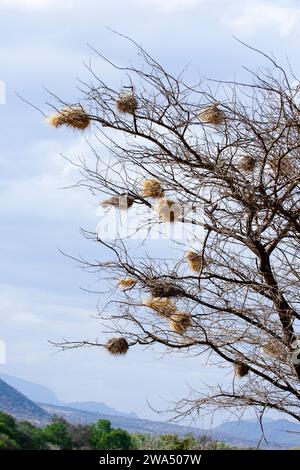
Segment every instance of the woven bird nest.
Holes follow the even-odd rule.
[[[122,337],[118,337],[120,338],[112,338],[107,342],[105,346],[108,351],[113,355],[121,355],[125,354],[128,350],[129,349],[129,345],[126,339]]]
[[[219,103],[215,103],[215,104],[209,106],[200,111],[198,115],[198,119],[203,123],[206,124],[219,125],[223,123],[224,121],[225,116],[223,111],[218,108]]]
[[[234,367],[235,373],[238,378],[242,378],[248,375],[249,371],[249,369],[248,365],[240,361],[236,361]]]
[[[124,93],[120,94],[116,102],[116,104],[118,111],[122,113],[135,114],[135,113],[137,109],[137,101],[133,93],[126,92],[128,93]]]
[[[126,278],[119,280],[118,284],[119,288],[123,290],[131,288],[135,286],[136,282],[136,280],[130,277],[126,277]]]
[[[281,358],[286,355],[286,351],[287,352],[285,348],[281,342],[274,340],[269,340],[264,344],[263,348],[263,352],[269,356],[273,356],[277,358]]]
[[[151,297],[145,301],[144,305],[150,308],[155,311],[155,312],[161,316],[166,317],[170,317],[171,315],[176,313],[176,307],[173,301],[168,298],[155,297]]]
[[[159,181],[154,179],[145,179],[143,183],[142,192],[142,196],[144,197],[161,198],[163,195],[163,191],[161,187],[161,185]]]
[[[101,202],[101,206],[105,208],[113,207],[117,208],[121,210],[125,210],[131,207],[133,207],[132,206],[134,202],[134,198],[133,197],[126,195],[122,195],[124,196],[113,196]]]
[[[173,297],[180,296],[182,293],[181,289],[174,285],[161,282],[157,282],[149,287],[152,296],[155,297],[165,297],[165,298],[169,297]]]
[[[188,250],[186,254],[187,259],[191,270],[195,272],[199,272],[204,268],[207,266],[207,262],[202,258],[201,254],[198,253],[192,250]]]
[[[157,212],[160,220],[166,222],[172,223],[182,218],[183,214],[182,206],[179,204],[173,201],[168,199],[162,198],[159,202],[156,207]]]
[[[89,126],[90,122],[90,118],[84,110],[82,106],[78,105],[79,106],[69,106],[64,108],[60,111],[49,116],[47,120],[49,124],[56,128],[60,127],[64,125],[77,129],[84,130]]]
[[[291,178],[295,176],[295,167],[294,163],[291,158],[287,155],[283,157],[279,156],[273,157],[269,162],[272,171],[274,175],[278,175],[282,177],[289,177]]]
[[[254,170],[256,165],[256,161],[254,157],[250,156],[246,156],[242,157],[237,166],[238,166],[238,169],[242,172],[250,172]]]
[[[171,315],[169,320],[170,328],[175,332],[179,334],[184,334],[188,328],[192,325],[192,322],[191,315],[185,312],[181,312],[177,311],[177,312]]]

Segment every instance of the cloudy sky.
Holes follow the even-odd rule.
[[[91,60],[99,72],[114,83],[114,72],[98,61],[86,44],[91,44],[116,62],[123,64],[131,60],[133,51],[129,45],[110,32],[107,27],[131,36],[174,74],[190,63],[187,73],[191,79],[206,76],[214,78],[231,79],[244,73],[242,66],[257,67],[262,60],[235,41],[234,35],[246,42],[275,55],[283,61],[287,55],[299,76],[300,1],[228,0],[74,0],[0,0],[0,116],[1,136],[0,169],[1,261],[0,280],[0,340],[5,343],[7,352],[6,365],[0,365],[0,371],[25,378],[51,387],[63,401],[98,400],[125,411],[136,411],[141,417],[158,418],[147,405],[147,400],[156,408],[166,408],[168,402],[185,395],[191,386],[200,388],[202,382],[211,383],[222,379],[224,372],[202,367],[198,358],[162,357],[155,351],[133,351],[124,359],[111,358],[102,350],[84,350],[59,353],[48,343],[49,339],[94,337],[102,329],[93,318],[97,299],[79,288],[88,286],[94,280],[58,252],[59,247],[73,254],[100,257],[99,249],[83,240],[79,232],[80,226],[94,230],[97,222],[95,203],[88,193],[61,189],[76,181],[76,173],[59,155],[80,156],[88,150],[82,136],[65,129],[55,131],[47,126],[40,113],[19,99],[16,92],[45,111],[48,98],[45,88],[70,101],[77,101],[78,93],[76,77],[85,79],[86,73],[82,63]]]

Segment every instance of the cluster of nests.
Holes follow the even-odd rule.
[[[149,197],[158,200],[155,208],[159,218],[162,221],[172,223],[182,218],[183,214],[183,210],[182,205],[164,197],[164,190],[162,187],[160,182],[156,179],[144,179],[141,190],[141,196],[145,198]],[[102,207],[106,208],[113,207],[122,210],[127,210],[133,206],[135,199],[130,194],[126,194],[124,195],[115,195],[101,202]]]
[[[285,177],[289,178],[295,176],[296,171],[296,167],[292,159],[288,155],[282,156],[274,156],[269,159],[268,163],[273,176]],[[252,155],[246,155],[241,158],[237,164],[238,170],[242,172],[249,173],[254,171],[257,165],[257,161]]]
[[[189,313],[178,310],[173,300],[168,297],[152,297],[152,296],[144,301],[144,305],[154,311],[158,315],[168,320],[171,330],[178,334],[182,334],[186,333],[187,329],[192,326],[192,318]]]
[[[77,129],[84,130],[90,125],[91,117],[86,112],[80,103],[79,105],[74,105],[66,106],[60,110],[48,117],[48,123],[57,128],[64,125]],[[119,113],[134,115],[136,112],[138,107],[138,103],[136,98],[134,92],[125,92],[120,94],[116,100],[116,107]],[[224,112],[218,108],[219,102],[211,105],[201,110],[197,118],[203,123],[207,124],[218,125],[224,121]]]
[[[84,130],[90,125],[91,121],[91,116],[85,111],[81,104],[77,105],[66,106],[60,110],[54,113],[47,118],[48,123],[56,128],[63,126],[73,127],[72,128],[80,130]],[[128,92],[120,94],[116,101],[116,105],[117,109],[120,113],[135,114],[137,107],[137,100],[132,92]]]
[[[184,334],[188,328],[192,326],[192,318],[190,314],[178,310],[174,302],[170,297],[179,297],[182,292],[180,288],[174,285],[155,280],[156,281],[149,281],[148,289],[152,295],[144,301],[144,305],[153,310],[155,313],[169,321],[170,328],[175,332],[179,334]],[[118,283],[120,289],[127,290],[135,286],[137,281],[133,278],[127,277],[121,280]]]

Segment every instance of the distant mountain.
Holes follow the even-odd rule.
[[[169,433],[181,435],[192,433],[196,435],[205,435],[210,434],[206,431],[198,428],[194,428],[186,426],[182,426],[174,424],[129,417],[119,416],[115,416],[93,412],[80,410],[65,406],[57,406],[39,403],[42,408],[50,414],[62,416],[68,421],[75,424],[86,424],[93,423],[100,419],[109,419],[113,427],[119,427],[127,430],[130,432],[135,432],[157,434],[164,434]]]
[[[117,411],[116,409],[107,406],[105,403],[92,401],[88,401],[86,402],[71,402],[65,405],[66,406],[75,409],[91,412],[99,413],[114,416],[121,416],[133,418],[138,418],[137,414],[133,412],[129,413]],[[46,403],[50,403],[49,401]]]
[[[263,424],[264,432],[267,442],[262,441],[262,447],[266,447],[275,449],[286,448],[290,448],[296,446],[300,447],[300,424],[283,419],[279,420],[266,419]],[[261,438],[261,430],[260,425],[257,420],[243,420],[239,421],[230,421],[222,424],[212,429],[212,433],[218,436],[228,442],[241,446],[246,443],[251,445],[251,442],[257,445]]]
[[[0,374],[0,378],[23,394],[31,400],[35,402],[42,402],[49,403],[57,405],[64,405],[57,397],[53,391],[46,387],[42,385],[31,382],[20,378],[4,374]]]
[[[53,391],[47,387],[16,377],[4,374],[0,374],[0,378],[26,396],[31,400],[35,402],[48,403],[57,406],[65,406],[92,412],[96,412],[108,415],[117,416],[125,416],[137,418],[136,413],[128,413],[117,410],[106,405],[105,403],[92,401],[65,403],[59,400]]]
[[[0,411],[10,414],[17,418],[19,420],[27,420],[37,425],[44,425],[51,421],[51,417],[46,410],[42,409],[42,408],[15,389],[2,380],[0,378]]]

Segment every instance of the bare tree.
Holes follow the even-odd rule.
[[[194,85],[185,84],[183,74],[175,78],[142,48],[134,43],[144,65],[123,67],[116,65],[95,51],[98,56],[126,78],[126,89],[112,89],[89,67],[94,83],[81,83],[82,99],[80,105],[71,106],[59,100],[59,106],[64,105],[49,121],[57,127],[64,124],[82,129],[93,124],[99,146],[90,143],[94,158],[93,163],[84,159],[74,163],[79,167],[81,178],[77,185],[89,188],[93,194],[109,194],[103,205],[129,212],[137,208],[152,215],[144,224],[150,234],[155,227],[183,225],[195,232],[195,245],[187,252],[186,240],[173,238],[169,242],[175,244],[177,257],[157,258],[146,254],[146,239],[142,244],[145,248],[144,256],[127,237],[106,240],[98,233],[84,232],[86,236],[111,251],[107,261],[80,260],[84,267],[111,282],[109,306],[99,310],[99,317],[107,322],[114,337],[107,342],[102,340],[65,341],[57,344],[64,349],[90,345],[105,347],[113,354],[122,354],[136,345],[159,345],[167,351],[203,357],[205,361],[218,367],[233,369],[233,379],[230,385],[215,385],[202,392],[194,392],[176,405],[178,416],[221,408],[232,411],[253,407],[261,413],[269,409],[280,411],[300,421],[300,372],[298,343],[300,287],[300,219],[299,193],[300,107],[298,82],[288,67],[287,71],[272,58],[255,49],[266,61],[266,67],[255,71],[248,70],[250,82],[208,81]]]

